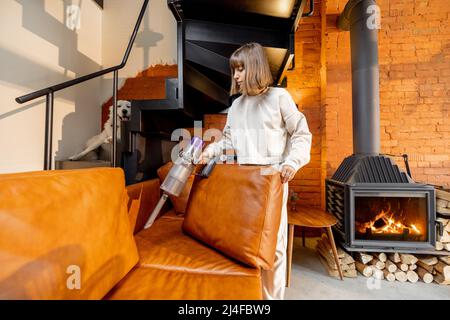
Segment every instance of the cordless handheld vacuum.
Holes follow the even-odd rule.
[[[194,137],[191,141],[190,145],[180,155],[167,175],[160,188],[163,190],[163,194],[157,204],[144,227],[146,229],[151,226],[161,210],[170,195],[178,197],[182,191],[189,177],[195,169],[203,149],[204,141],[198,137]],[[198,175],[202,178],[207,178],[215,167],[218,157],[216,157],[209,161]]]

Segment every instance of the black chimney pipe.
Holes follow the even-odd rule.
[[[350,30],[351,46],[352,82],[353,133],[353,149],[355,155],[379,155],[380,149],[380,117],[379,94],[379,75],[378,52],[378,32],[377,27],[374,23],[376,17],[373,14],[379,14],[378,7],[374,0],[350,0],[346,5],[343,13],[339,16],[338,27],[343,30]]]

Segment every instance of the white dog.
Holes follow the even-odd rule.
[[[91,138],[87,141],[85,145],[85,149],[81,152],[69,158],[69,160],[78,160],[105,144],[109,144],[112,143],[113,119],[113,111],[112,106],[110,106],[108,120],[105,122],[103,130],[101,133]],[[117,138],[119,142],[121,135],[120,130],[120,120],[129,121],[131,114],[131,104],[129,101],[119,100],[117,107]]]

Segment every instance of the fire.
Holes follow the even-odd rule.
[[[409,225],[405,225],[401,220],[396,220],[394,213],[389,210],[387,211],[382,210],[374,219],[368,222],[364,223],[360,223],[358,226],[358,231],[361,233],[366,233],[367,229],[370,229],[372,233],[377,234],[403,234],[407,232],[411,234],[422,234],[419,228],[413,224]]]

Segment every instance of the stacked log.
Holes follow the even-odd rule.
[[[396,272],[398,268],[396,264],[392,261],[391,260],[387,260],[386,263],[386,270],[391,273],[392,273]]]
[[[387,254],[377,253],[355,253],[356,269],[359,273],[366,277],[373,277],[377,279],[384,279],[388,281],[395,281],[416,283],[420,280],[426,283],[432,283],[433,281],[439,284],[446,285],[450,284],[450,256],[418,256],[410,254],[405,254],[391,253]]]
[[[317,241],[316,249],[320,260],[331,277],[339,278],[339,274],[338,269],[336,264],[331,246],[327,236],[323,234],[321,239]],[[355,260],[346,252],[339,247],[337,248],[338,258],[344,278],[345,277],[352,278],[356,278],[357,274]]]
[[[404,253],[364,252],[352,252],[353,257],[340,247],[337,247],[338,260],[344,277],[351,278],[357,277],[357,272],[366,277],[372,277],[376,279],[390,281],[409,282],[414,283],[421,281],[428,284],[434,282],[441,285],[450,285],[450,255],[444,256],[416,255]],[[321,238],[317,243],[316,250],[322,263],[330,276],[339,278],[339,272],[334,257],[331,245],[326,234],[322,234]],[[444,231],[450,232],[450,219],[445,219],[441,217],[437,219],[445,226]],[[445,244],[450,244],[450,242],[441,242]]]
[[[436,189],[436,212],[441,216],[450,218],[450,190],[438,189]]]
[[[443,229],[443,233],[442,237],[440,234],[437,235],[436,250],[440,251],[443,250],[450,251],[450,219],[439,217],[441,218],[437,218],[438,222],[442,223]]]
[[[373,274],[373,269],[371,265],[367,265],[359,261],[356,261],[356,267],[357,271],[361,273],[363,276],[367,277],[371,277]]]
[[[373,260],[373,256],[369,254],[365,254],[365,253],[360,252],[356,254],[356,259],[360,262],[365,265],[372,261]]]
[[[450,285],[450,265],[447,264],[443,261],[439,261],[438,263],[434,265],[434,269],[436,273],[434,277],[434,281],[440,284]]]
[[[426,270],[422,268],[419,267],[417,270],[417,274],[418,274],[420,279],[422,279],[422,281],[426,283],[430,283],[433,282],[434,278],[434,276]]]
[[[450,190],[436,189],[436,212],[440,218],[436,219],[443,224],[444,228],[443,236],[438,235],[438,240],[436,243],[436,250],[443,250],[450,251]]]
[[[396,280],[395,274],[390,272],[386,269],[384,269],[383,272],[384,277],[387,281],[392,282]]]
[[[399,254],[400,263],[398,261],[397,265],[400,270],[397,270],[395,273],[396,280],[403,282],[404,282],[408,281],[413,283],[418,282],[419,278],[418,274],[414,271],[415,267],[416,262],[417,263],[418,259],[414,255],[408,254]]]

